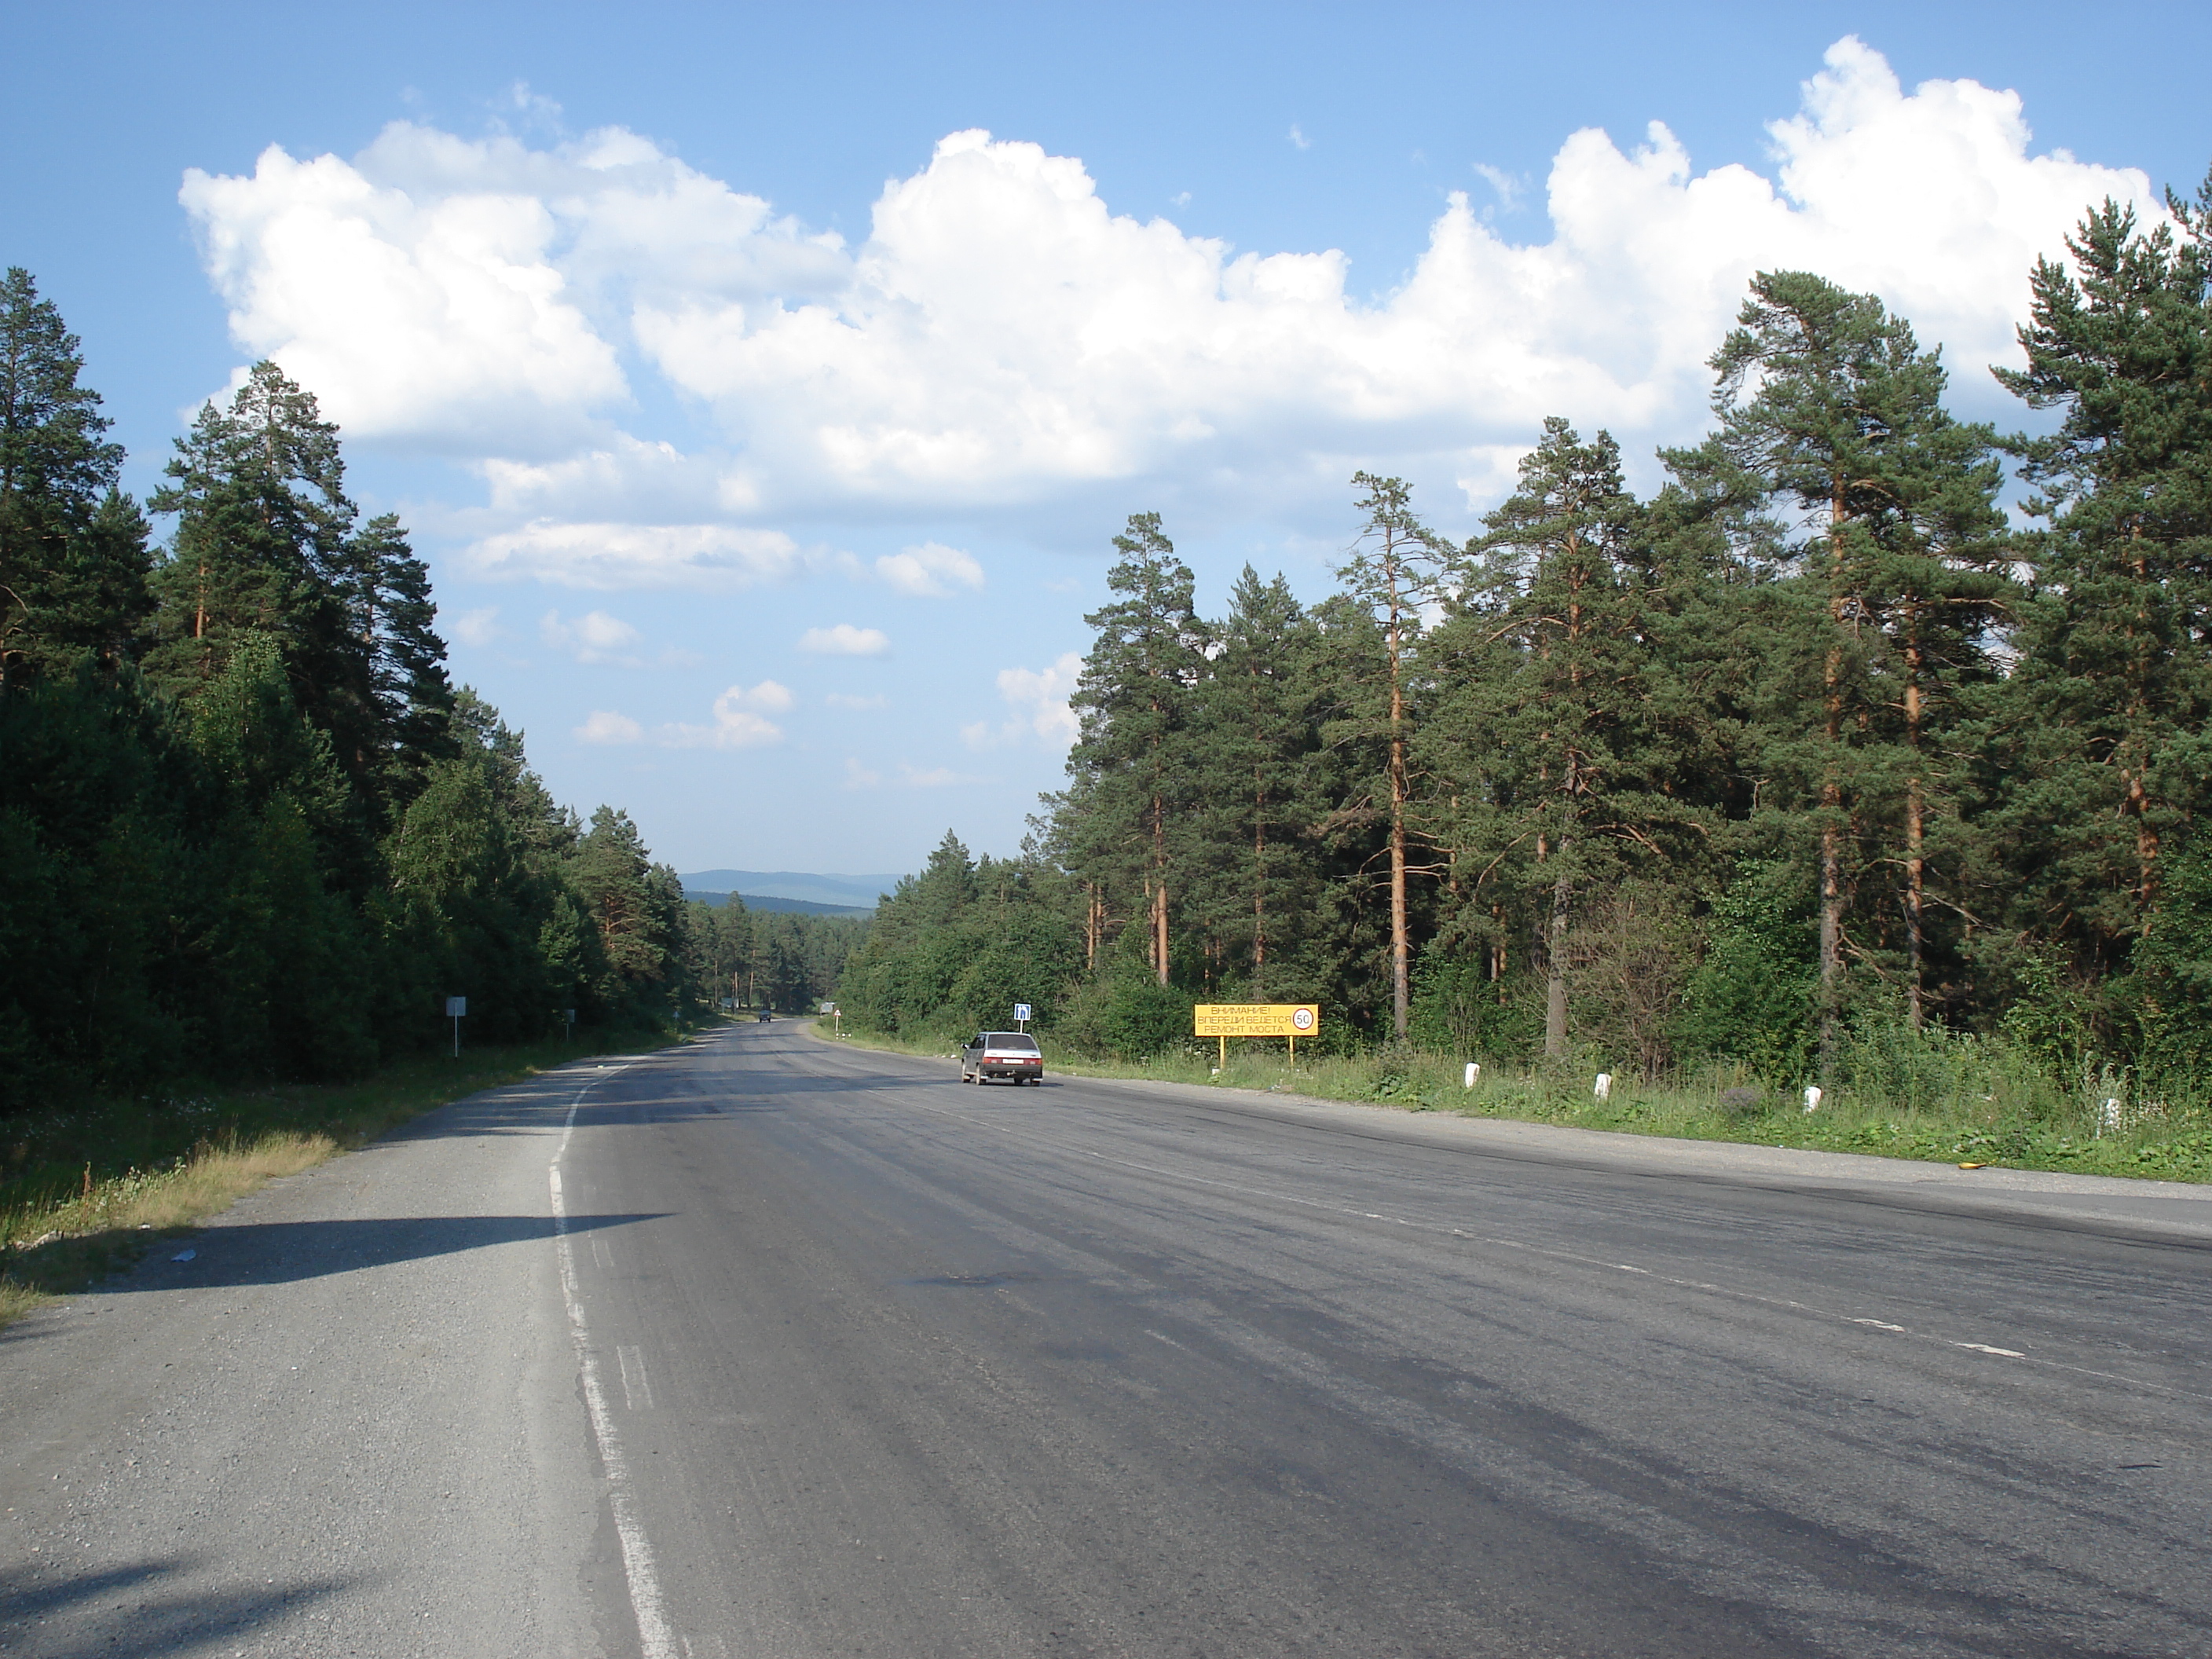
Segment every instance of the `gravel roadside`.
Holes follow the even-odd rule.
[[[599,1651],[597,1606],[627,1621],[560,1284],[546,1176],[569,1101],[603,1068],[589,1062],[453,1103],[359,1152],[271,1185],[107,1286],[33,1315],[0,1335],[0,1389],[9,1430],[0,1453],[0,1650],[12,1656],[100,1653],[542,1656]]]

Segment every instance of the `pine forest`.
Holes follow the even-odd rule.
[[[951,836],[885,905],[842,985],[849,1017],[915,1039],[1005,1022],[1018,998],[1066,1051],[1126,1058],[1188,1050],[1194,1002],[1317,1000],[1327,1015],[1318,1048],[1462,1059],[1747,1086],[1740,1094],[1857,1088],[1895,1099],[2009,1070],[2053,1101],[2212,1099],[2212,192],[2148,229],[2109,203],[2034,272],[2024,369],[1998,374],[2035,436],[1954,417],[1941,356],[1879,301],[1799,270],[1759,274],[1711,359],[1711,425],[1703,441],[1663,452],[1664,486],[1638,500],[1612,438],[1562,416],[1534,434],[1514,490],[1464,541],[1437,534],[1402,479],[1355,476],[1336,590],[1310,606],[1247,566],[1221,616],[1198,614],[1192,576],[1156,514],[1128,519],[1074,702],[1081,734],[1018,857],[975,859]]]
[[[134,502],[74,337],[21,269],[0,293],[0,1117],[27,1121],[57,1100],[161,1091],[184,1079],[350,1076],[444,1040],[444,998],[465,994],[477,1038],[682,1022],[734,992],[793,1009],[833,991],[859,1028],[930,1042],[1005,1019],[1019,1000],[1063,1052],[1136,1060],[1188,1051],[1194,1002],[1315,1000],[1328,1012],[1317,1048],[1795,1089],[1912,1092],[2007,1072],[2058,1100],[2212,1100],[2212,185],[2154,228],[2108,203],[2034,273],[2023,369],[1998,372],[2032,433],[1954,417],[1941,356],[1879,301],[1800,270],[1759,273],[1712,356],[1711,427],[1701,442],[1662,452],[1664,485],[1639,500],[1611,436],[1559,416],[1533,434],[1514,491],[1464,540],[1437,533],[1402,478],[1356,474],[1335,591],[1313,605],[1247,566],[1220,617],[1199,615],[1194,577],[1156,513],[1128,518],[1073,702],[1080,734],[1017,856],[975,858],[951,835],[866,924],[689,904],[624,812],[555,803],[498,712],[448,679],[427,572],[396,517],[362,518],[347,496],[338,431],[268,362],[178,440],[159,491]]]
[[[470,1041],[514,1043],[581,1028],[667,1029],[737,989],[791,1010],[826,993],[861,927],[849,919],[756,915],[690,902],[623,811],[603,805],[586,820],[553,800],[496,710],[448,680],[427,573],[396,517],[362,518],[347,496],[338,434],[307,392],[264,361],[176,442],[162,488],[142,505],[117,489],[123,456],[82,373],[80,344],[24,270],[0,283],[0,1143],[14,1166],[34,1156],[42,1121],[90,1097],[162,1100],[187,1081],[347,1078],[447,1041],[447,997],[465,996]]]

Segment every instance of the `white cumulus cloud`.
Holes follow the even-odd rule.
[[[583,588],[692,586],[732,590],[789,577],[800,565],[799,549],[783,532],[720,525],[630,525],[537,520],[517,529],[485,537],[467,550],[464,558],[476,574],[487,576],[526,576]]]
[[[1072,745],[1079,733],[1079,722],[1067,701],[1080,680],[1082,657],[1070,651],[1042,671],[1016,667],[1000,670],[996,678],[997,691],[1012,712],[1011,718],[994,728],[988,720],[963,726],[962,736],[970,747],[979,749],[1006,745],[1034,738],[1059,750]]]
[[[617,713],[595,710],[574,733],[583,742],[607,744],[649,743],[663,748],[747,748],[781,742],[785,733],[767,714],[787,712],[797,704],[791,690],[769,678],[752,687],[731,686],[714,701],[711,720],[705,723],[672,722],[647,730],[638,721]]]
[[[896,763],[896,776],[887,780],[883,773],[863,765],[858,759],[848,757],[845,763],[845,780],[842,787],[849,790],[873,789],[886,787],[915,788],[939,788],[988,783],[992,780],[961,773],[946,767],[923,769],[904,761]]]
[[[917,597],[944,597],[957,587],[974,589],[983,586],[985,578],[981,564],[965,551],[932,540],[874,560],[874,568],[878,578],[901,592]]]
[[[845,295],[767,316],[705,305],[640,316],[640,336],[667,374],[749,433],[775,410],[777,466],[857,495],[905,501],[1031,497],[1082,481],[1220,470],[1251,491],[1278,473],[1311,474],[1339,494],[1345,455],[1392,450],[1466,455],[1526,438],[1547,412],[1658,437],[1701,422],[1713,350],[1756,268],[1800,265],[1882,294],[1966,371],[2010,356],[2033,260],[2106,193],[2150,205],[2147,179],[2059,155],[2032,156],[2017,98],[1966,82],[1935,82],[1907,94],[1877,53],[1846,40],[1805,89],[1802,112],[1773,126],[1777,178],[1731,165],[1702,175],[1662,125],[1628,151],[1595,129],[1567,139],[1547,181],[1554,236],[1538,246],[1507,242],[1455,195],[1407,283],[1374,307],[1352,299],[1338,253],[1235,254],[1222,243],[1110,213],[1079,161],[975,131],[945,139],[923,173],[888,186]]]
[[[492,606],[472,609],[459,615],[448,625],[448,631],[459,642],[473,647],[486,646],[501,637],[503,633],[498,623],[499,607]]]
[[[540,638],[547,646],[573,653],[580,662],[590,663],[627,659],[626,652],[641,638],[637,629],[605,612],[595,610],[571,622],[563,620],[557,610],[546,612],[540,621]]]
[[[680,748],[744,748],[780,742],[785,733],[766,714],[788,712],[797,702],[791,690],[769,678],[752,687],[731,686],[714,700],[712,723],[702,725],[676,723],[659,727],[654,738],[661,746]]]
[[[595,710],[589,714],[584,723],[574,729],[574,736],[581,742],[597,744],[625,744],[643,742],[646,735],[644,728],[636,720],[616,712]]]
[[[839,623],[829,628],[807,629],[798,641],[799,649],[814,653],[854,656],[878,656],[889,653],[890,639],[880,629],[856,627],[848,623]]]
[[[946,136],[921,169],[884,186],[865,242],[848,247],[620,129],[545,148],[398,123],[352,160],[265,151],[250,177],[188,174],[182,194],[241,349],[277,357],[354,436],[443,451],[476,465],[489,489],[474,568],[588,586],[742,587],[822,565],[776,526],[825,513],[1047,512],[1111,483],[1137,498],[1335,523],[1353,465],[1458,481],[1472,505],[1494,497],[1546,414],[1611,428],[1634,458],[1703,428],[1711,354],[1756,269],[1803,267],[1881,296],[1946,350],[1963,396],[1996,404],[1981,368],[2014,357],[2032,264],[2106,195],[2158,213],[2144,174],[2035,150],[2018,96],[1962,79],[1902,87],[1880,52],[1846,37],[1771,128],[1771,165],[1698,169],[1659,121],[1628,146],[1593,128],[1565,137],[1543,183],[1549,240],[1515,243],[1457,194],[1428,227],[1427,246],[1400,287],[1362,300],[1339,251],[1240,251],[1168,222],[1115,213],[1079,159],[977,131]],[[704,410],[712,434],[692,454],[626,431],[635,388],[656,378]],[[957,550],[927,542],[875,561],[876,579],[916,595],[975,586],[981,568]],[[1483,173],[1510,208],[1516,181]]]

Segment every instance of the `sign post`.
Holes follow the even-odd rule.
[[[1287,1037],[1291,1061],[1295,1063],[1296,1042],[1300,1036],[1310,1036],[1317,1030],[1319,1005],[1199,1005],[1194,1009],[1195,1036],[1217,1036],[1221,1065],[1225,1070],[1226,1041],[1231,1037]]]
[[[1032,1017],[1031,1006],[1026,1003],[1018,1002],[1013,1006],[1013,1015],[1020,1030],[1025,1031],[1026,1023]]]
[[[465,996],[448,996],[446,1000],[446,1013],[453,1021],[453,1055],[457,1060],[459,1054],[459,1032],[460,1021],[466,1014],[466,1000]]]

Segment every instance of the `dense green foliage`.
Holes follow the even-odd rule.
[[[1548,421],[1483,532],[1455,545],[1422,524],[1402,481],[1358,475],[1340,592],[1310,609],[1247,568],[1220,619],[1196,612],[1191,580],[1157,514],[1129,520],[1078,695],[1081,739],[1019,859],[975,862],[952,840],[891,899],[843,988],[856,1016],[907,1035],[1004,1021],[1018,995],[1068,1047],[1133,1058],[1187,1043],[1193,1000],[1318,1000],[1334,1040],[1656,1074],[1709,1065],[1780,1086],[1818,1079],[1910,1102],[1972,1042],[2037,1069],[2041,1098],[2203,1099],[2212,988],[2212,198],[2148,232],[2108,207],[2035,275],[2026,371],[1999,377],[2057,429],[2011,439],[1948,413],[1942,360],[1877,301],[1801,272],[1761,273],[1715,357],[1711,435],[1663,454],[1664,488],[1637,500],[1609,436]],[[2027,493],[2007,512],[2008,459]]]
[[[744,981],[787,1008],[829,988],[851,939],[816,940],[775,919],[686,904],[673,872],[654,862],[627,815],[603,806],[586,823],[554,802],[496,712],[447,681],[427,573],[395,517],[357,521],[335,429],[273,363],[257,364],[229,404],[202,410],[149,507],[174,526],[159,550],[137,506],[116,489],[121,461],[63,319],[19,269],[0,283],[0,1117],[28,1121],[94,1095],[166,1091],[178,1079],[337,1078],[445,1038],[444,998],[465,995],[471,1039],[523,1042],[584,1024],[659,1026]]]

